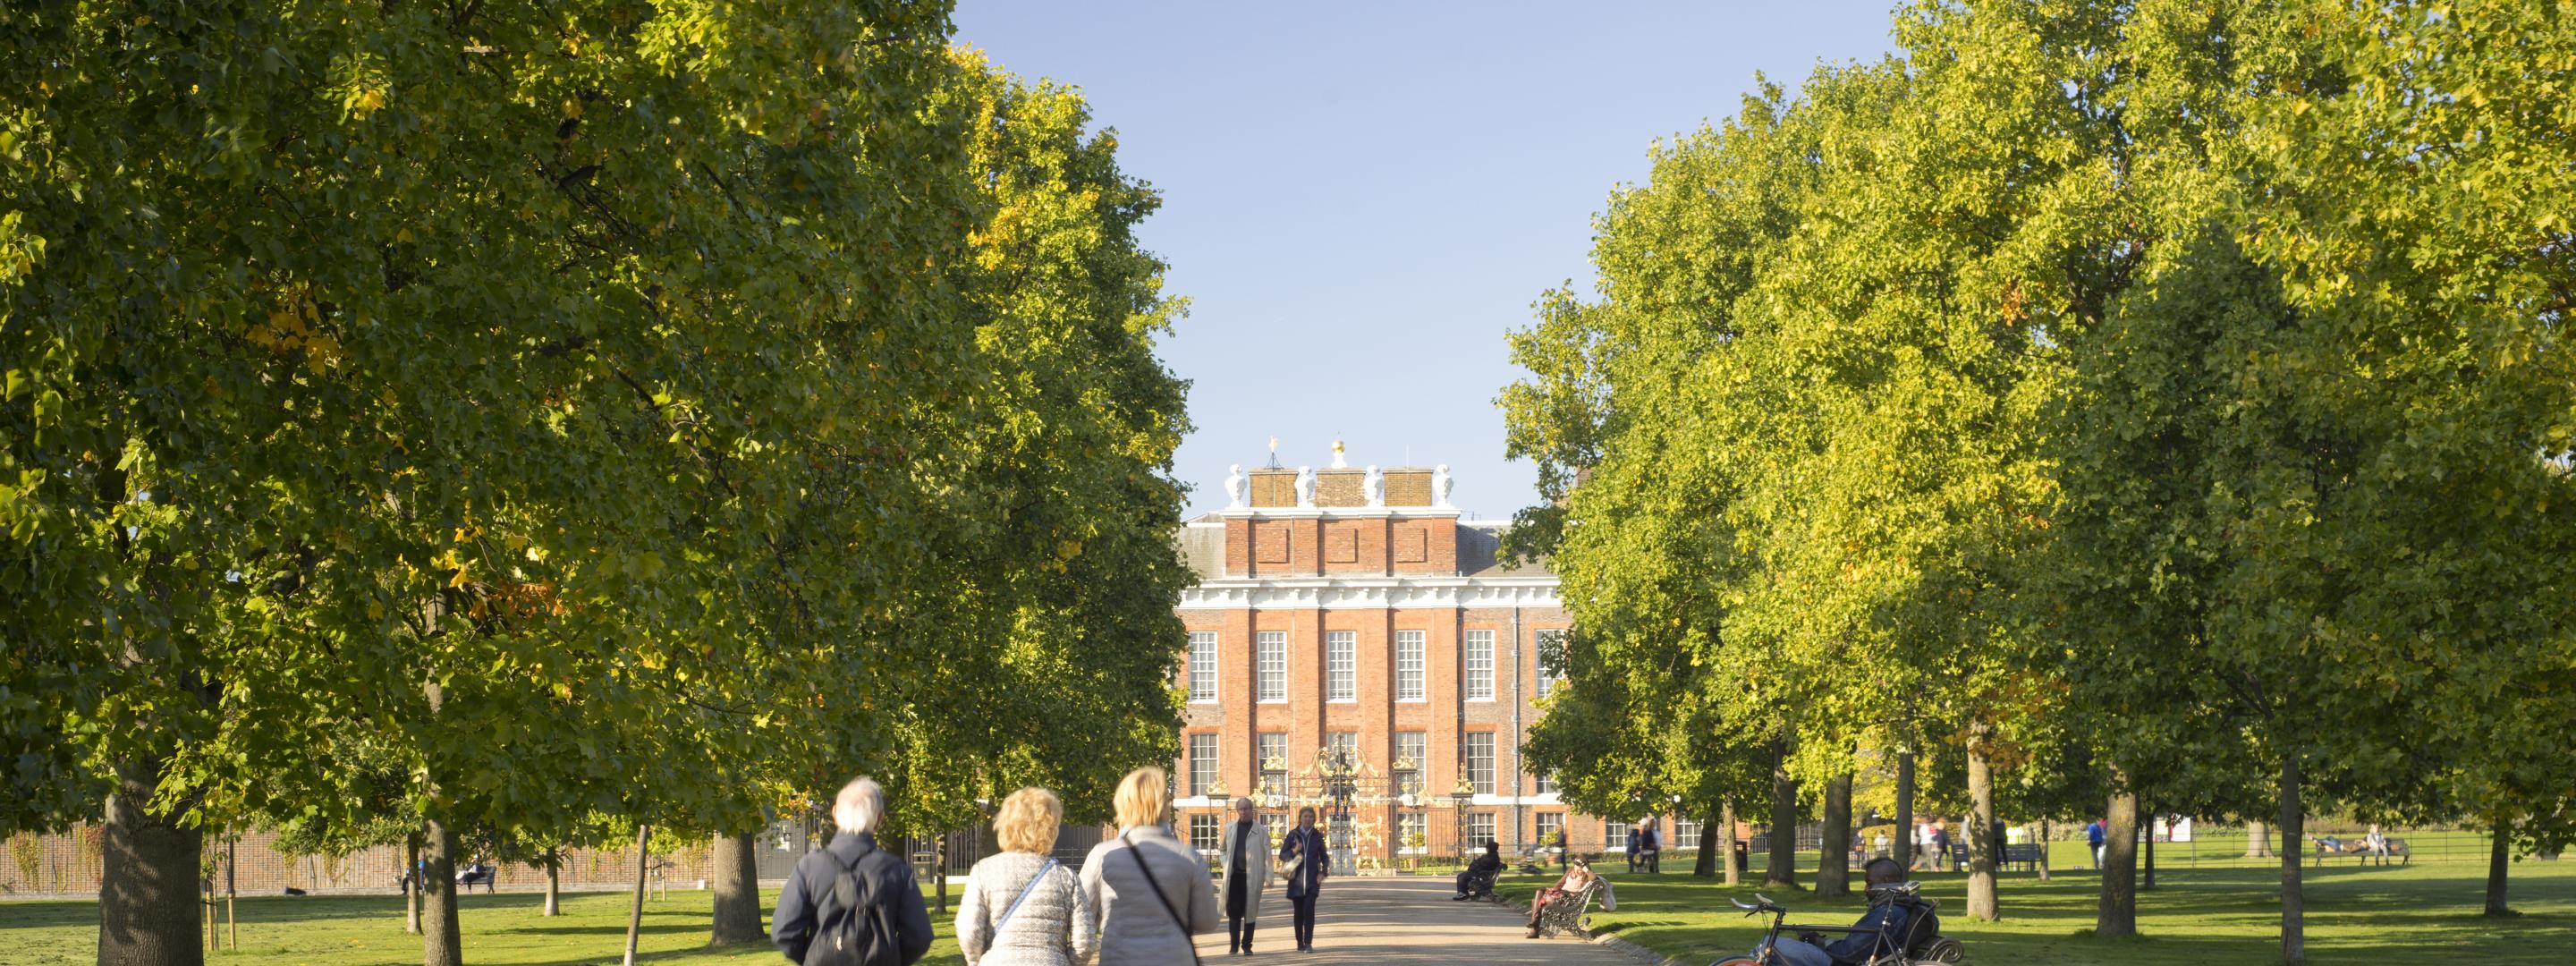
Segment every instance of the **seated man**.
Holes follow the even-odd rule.
[[[1872,908],[1854,925],[1857,931],[1825,944],[1817,937],[1778,939],[1773,947],[1776,961],[1787,966],[1858,966],[1867,962],[1883,945],[1903,942],[1912,912],[1910,907],[1891,896],[1874,897]],[[1905,871],[1895,860],[1882,858],[1870,861],[1866,867],[1867,887],[1874,888],[1903,881]],[[1762,948],[1757,946],[1751,955],[1759,957]]]
[[[1480,877],[1490,877],[1499,873],[1502,864],[1497,843],[1489,839],[1484,844],[1484,852],[1469,864],[1466,870],[1457,874],[1455,878],[1457,891],[1452,901],[1462,901],[1473,897],[1473,882]]]

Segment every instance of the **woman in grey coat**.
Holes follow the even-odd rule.
[[[1002,853],[981,860],[972,869],[958,912],[955,934],[967,966],[1073,966],[1093,955],[1096,925],[1087,895],[1075,873],[1049,857],[1060,828],[1062,805],[1054,794],[1041,788],[1022,788],[1007,798],[998,810],[993,825]]]
[[[1121,835],[1098,844],[1087,856],[1081,872],[1082,887],[1090,899],[1098,922],[1098,966],[1168,966],[1197,960],[1193,935],[1215,931],[1222,922],[1210,878],[1198,854],[1164,827],[1169,815],[1168,779],[1161,769],[1147,766],[1130,773],[1121,783],[1113,800]]]

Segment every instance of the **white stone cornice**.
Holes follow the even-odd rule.
[[[1183,591],[1178,610],[1289,609],[1337,609],[1559,607],[1558,580],[1553,577],[1408,577],[1320,578],[1215,578]]]

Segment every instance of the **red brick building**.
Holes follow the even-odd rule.
[[[1323,750],[1336,744],[1353,750],[1359,773],[1352,823],[1354,860],[1362,868],[1390,866],[1404,854],[1453,855],[1462,819],[1472,840],[1492,837],[1510,854],[1563,828],[1576,851],[1621,846],[1626,826],[1569,814],[1544,776],[1528,773],[1519,748],[1553,682],[1541,679],[1538,654],[1545,640],[1569,627],[1555,575],[1540,564],[1509,565],[1497,558],[1503,523],[1464,519],[1446,500],[1446,467],[1237,470],[1226,482],[1230,507],[1183,524],[1178,542],[1201,579],[1177,607],[1190,635],[1180,682],[1188,701],[1175,780],[1180,832],[1212,851],[1231,796],[1252,795],[1274,816],[1311,803],[1324,812]],[[1454,795],[1463,781],[1472,792],[1462,818]]]

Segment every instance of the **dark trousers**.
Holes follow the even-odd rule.
[[[1296,944],[1299,949],[1311,948],[1315,926],[1316,906],[1320,890],[1313,889],[1300,896],[1290,897],[1293,910],[1293,928]]]
[[[1228,918],[1229,952],[1250,952],[1257,923],[1245,921],[1238,916]]]

